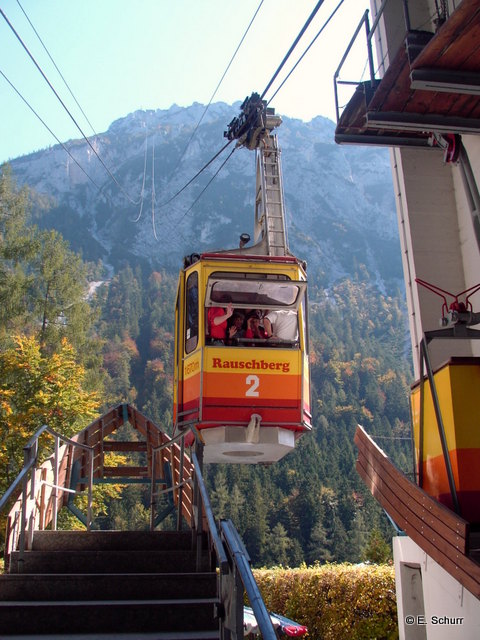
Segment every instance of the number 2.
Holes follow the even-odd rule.
[[[260,381],[258,376],[253,374],[246,377],[246,385],[249,387],[244,394],[248,397],[259,397],[259,393],[258,389]]]

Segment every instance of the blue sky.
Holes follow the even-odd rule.
[[[0,0],[0,6],[84,132],[92,136],[92,129],[75,103],[24,15],[22,7],[45,44],[96,132],[104,132],[113,121],[139,109],[166,109],[173,105],[188,106],[194,102],[207,104],[261,0],[150,0]],[[264,0],[257,16],[214,100],[230,103],[243,99],[254,91],[262,92],[316,4],[316,0]],[[369,4],[368,0],[344,0],[337,14],[272,102],[278,113],[308,121],[319,114],[334,119],[333,74],[362,14]],[[0,14],[0,68],[62,142],[82,136]],[[0,75],[0,162],[56,144],[55,139]],[[267,100],[340,1],[325,0],[279,80],[266,95]],[[350,58],[355,66],[347,79],[359,80],[365,66],[366,52],[363,36]]]

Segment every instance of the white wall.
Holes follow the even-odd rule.
[[[422,638],[435,638],[435,640],[478,640],[480,636],[480,601],[461,585],[408,537],[398,536],[393,539],[393,545],[396,581],[398,616],[400,640],[422,640]]]

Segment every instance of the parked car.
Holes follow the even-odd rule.
[[[270,617],[273,625],[279,637],[301,637],[308,633],[307,627],[278,614],[272,613],[270,611]],[[260,634],[259,633],[257,622],[252,609],[249,607],[244,607],[244,636]]]

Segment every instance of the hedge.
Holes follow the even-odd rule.
[[[328,564],[294,569],[255,569],[253,573],[269,610],[286,616],[308,627],[308,640],[394,640],[398,638],[397,614],[395,592],[394,567],[387,565],[371,565]]]

